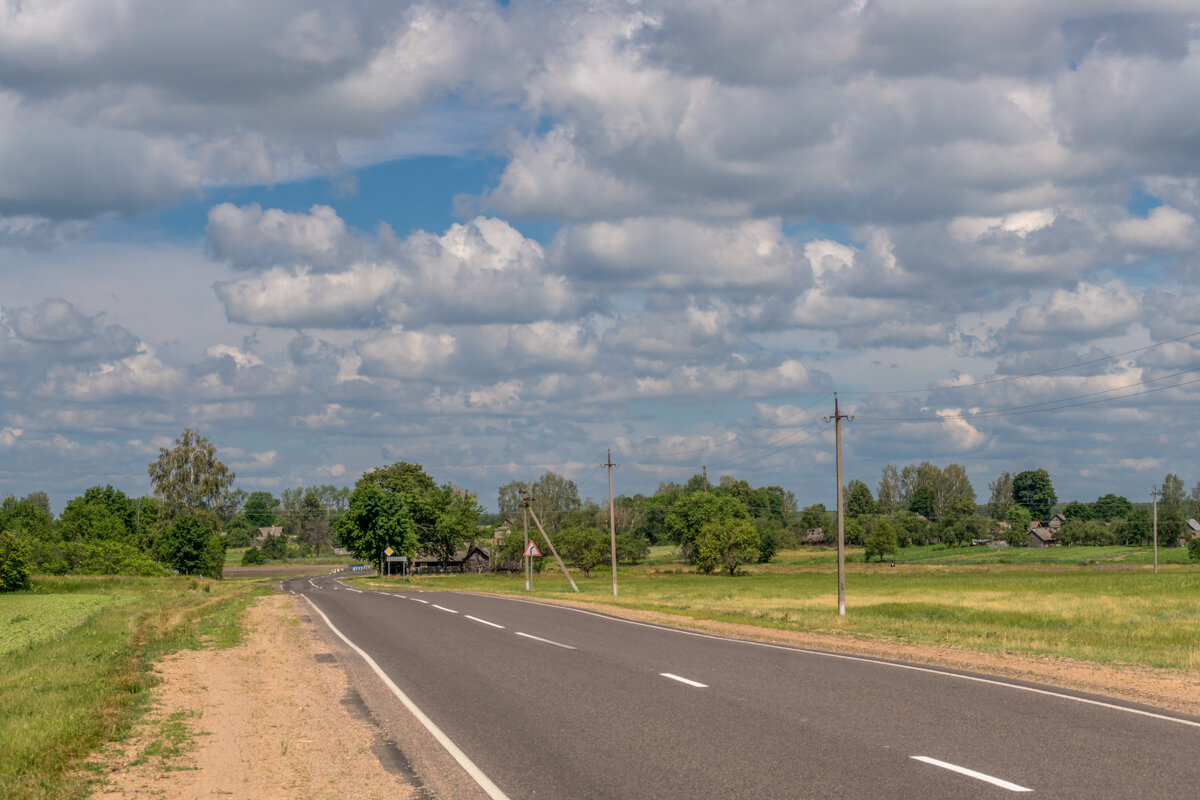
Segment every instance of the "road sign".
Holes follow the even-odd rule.
[[[393,555],[395,551],[389,546],[384,551],[385,555],[389,556],[389,557]]]
[[[394,562],[407,563],[407,556],[388,556],[386,560],[389,562]]]
[[[539,557],[542,555],[535,542],[530,540],[524,552],[524,556],[529,557]]]

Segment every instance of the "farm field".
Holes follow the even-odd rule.
[[[237,622],[244,605],[254,594],[269,590],[250,583],[187,578],[73,577],[59,578],[35,577],[34,590],[0,597],[0,798],[57,798],[86,796],[91,774],[84,760],[104,742],[120,739],[144,709],[152,679],[149,670],[153,660],[178,649],[235,644],[241,635]]]
[[[957,562],[958,553],[922,548],[903,549],[897,564],[861,563],[861,549],[847,551],[859,560],[847,564],[847,616],[837,616],[836,557],[831,551],[784,551],[771,564],[751,566],[745,576],[701,575],[656,548],[645,564],[619,572],[620,597],[611,597],[611,577],[604,569],[587,578],[574,574],[582,595],[573,594],[559,571],[549,565],[534,580],[534,596],[665,613],[681,620],[713,620],[768,628],[942,648],[956,648],[986,653],[1072,659],[1114,666],[1131,666],[1200,671],[1200,567],[1164,563],[1157,575],[1140,563],[1139,548],[1079,548],[1027,551],[1040,557],[1016,564]],[[418,576],[413,582],[422,588],[526,595],[521,575]],[[363,579],[374,586],[384,581]]]

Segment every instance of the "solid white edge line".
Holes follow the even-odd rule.
[[[415,704],[390,678],[368,654],[343,634],[306,595],[305,598],[333,632],[348,646],[361,656],[368,665],[390,690],[486,793],[492,800],[509,800],[506,794],[487,777],[439,727],[418,708]]]
[[[564,644],[522,632],[515,632],[515,635],[553,645],[565,649],[574,650],[578,649],[576,647]]]
[[[432,607],[440,610],[454,614],[458,614],[459,612],[436,604],[432,604]]]
[[[660,673],[660,676],[673,680],[698,688],[708,688],[708,685],[695,681],[670,673],[664,673]]]
[[[953,764],[924,756],[911,756],[912,759],[935,766],[986,782],[1013,792],[1031,792],[1034,790],[1008,781]]]
[[[469,615],[463,615],[468,619],[499,629],[504,629],[506,626],[501,625],[485,620]]]
[[[971,675],[961,674],[933,668],[886,661],[867,657],[827,652],[764,642],[733,638],[631,620],[578,608],[518,598],[472,593],[477,596],[530,604],[580,613],[612,621],[679,634],[739,644],[793,652],[823,657],[871,664],[929,674],[1027,692],[1128,713],[1196,728],[1200,728],[1200,722],[1054,691]]]

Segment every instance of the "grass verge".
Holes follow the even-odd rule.
[[[219,582],[180,576],[168,578],[79,577],[35,579],[34,590],[4,597],[4,602],[20,606],[20,615],[39,614],[57,625],[57,632],[49,639],[29,638],[0,656],[0,799],[87,797],[100,764],[87,768],[86,757],[105,743],[121,739],[146,710],[151,677],[152,662],[175,650],[207,645],[228,646],[241,640],[238,618],[252,596],[270,589],[247,583]],[[64,599],[81,596],[107,598],[84,613]]]

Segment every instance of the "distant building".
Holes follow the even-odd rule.
[[[283,528],[279,526],[270,526],[266,527],[260,527],[257,534],[252,541],[252,545],[257,547],[262,545],[268,536],[279,536],[283,535]]]
[[[1030,528],[1027,539],[1029,547],[1048,547],[1057,544],[1052,530],[1046,526],[1035,526]]]

